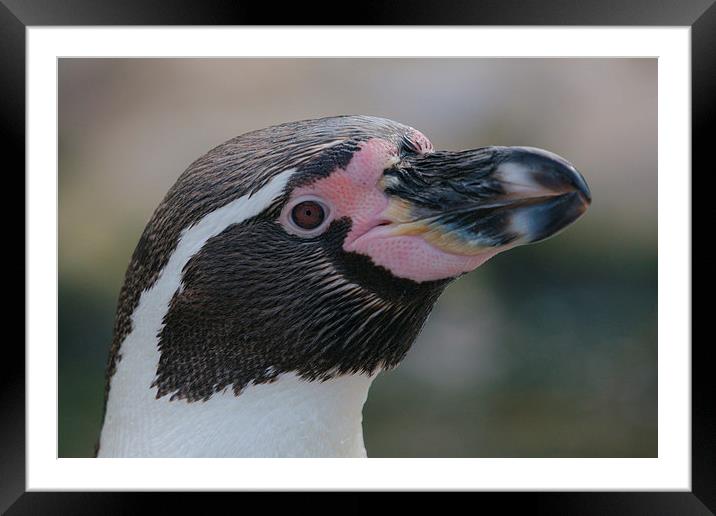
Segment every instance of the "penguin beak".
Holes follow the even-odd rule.
[[[541,241],[556,234],[578,219],[591,204],[591,193],[582,175],[566,160],[547,151],[525,147],[488,147],[458,152],[436,152],[404,158],[399,164],[383,173],[382,186],[390,202],[385,214],[392,235],[416,235],[442,251],[452,254],[466,256],[495,253],[519,245]]]

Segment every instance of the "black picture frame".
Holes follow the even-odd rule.
[[[713,172],[713,164],[707,164],[711,145],[707,133],[709,122],[716,118],[716,5],[713,0],[610,1],[598,0],[525,0],[429,2],[387,2],[360,9],[337,10],[302,4],[262,10],[257,3],[220,1],[186,2],[168,0],[111,2],[107,0],[0,0],[0,79],[1,139],[5,158],[15,156],[18,170],[25,168],[25,29],[29,26],[71,25],[225,25],[322,23],[334,25],[610,25],[691,26],[692,45],[692,170],[705,175]],[[688,492],[473,493],[483,503],[493,501],[505,512],[520,508],[544,514],[714,514],[716,507],[716,407],[711,394],[716,391],[707,356],[711,340],[706,337],[692,342],[692,490]],[[8,514],[107,514],[144,512],[149,501],[161,496],[165,513],[173,506],[187,508],[186,494],[173,493],[166,495],[119,493],[25,493],[25,352],[13,336],[4,343],[0,395],[0,509]],[[376,502],[353,496],[358,501],[345,506],[366,510],[376,506]],[[698,206],[697,195],[706,195],[703,187],[694,191],[693,206]],[[692,217],[694,232],[704,220]],[[225,495],[217,502],[224,503],[237,494]],[[698,282],[700,290],[706,289],[705,282]],[[203,510],[210,508],[203,500]],[[335,20],[326,20],[331,13]]]

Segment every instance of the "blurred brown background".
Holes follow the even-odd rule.
[[[59,454],[68,457],[91,456],[100,427],[104,368],[111,336],[115,304],[129,258],[147,220],[171,184],[195,158],[235,135],[281,122],[342,114],[366,114],[390,118],[422,130],[439,150],[490,145],[524,145],[544,148],[566,157],[585,175],[593,194],[593,206],[584,218],[551,241],[506,252],[448,288],[402,366],[377,378],[364,411],[365,443],[371,457],[640,457],[657,455],[657,67],[656,59],[60,59],[59,68]]]

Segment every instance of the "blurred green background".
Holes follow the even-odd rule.
[[[366,114],[392,118],[425,132],[437,149],[457,149],[488,145],[524,145],[544,148],[564,156],[583,172],[593,192],[593,206],[582,220],[550,241],[505,252],[448,288],[401,367],[376,379],[364,411],[365,442],[370,457],[652,457],[657,455],[657,59],[59,59],[59,454],[63,457],[91,456],[100,427],[105,362],[110,341],[116,300],[131,253],[150,214],[179,174],[195,159],[221,142],[247,131],[286,121],[342,114]]]

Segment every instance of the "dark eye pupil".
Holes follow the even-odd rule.
[[[318,227],[323,221],[325,216],[323,208],[317,202],[311,201],[304,201],[295,206],[292,211],[292,218],[295,224],[300,228],[309,230]]]

